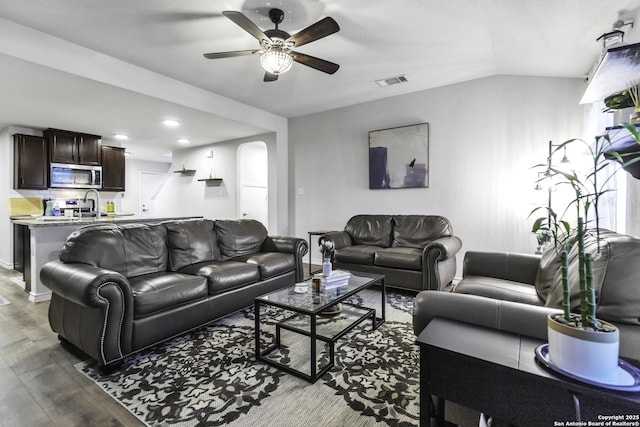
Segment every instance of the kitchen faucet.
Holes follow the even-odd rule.
[[[87,199],[87,196],[91,193],[95,193],[95,195],[96,201],[95,199],[96,205],[94,207],[96,211],[96,218],[99,218],[101,214],[100,212],[101,206],[101,201],[99,192],[95,189],[90,189],[85,192],[84,199],[83,199],[86,203]]]

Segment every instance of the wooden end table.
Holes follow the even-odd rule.
[[[612,421],[614,417],[631,425],[640,425],[640,392],[616,391],[588,385],[551,372],[536,362],[534,353],[535,347],[545,343],[537,339],[442,318],[434,318],[418,337],[417,342],[420,348],[420,426],[429,426],[432,416],[436,418],[440,426],[444,425],[444,400],[449,400],[504,421],[521,426],[554,426],[567,425],[567,421],[598,422]],[[437,405],[432,404],[431,395],[437,396]]]

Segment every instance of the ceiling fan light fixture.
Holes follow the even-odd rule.
[[[276,8],[270,8],[269,17],[276,28],[263,31],[253,22],[242,13],[237,11],[223,11],[222,14],[256,39],[260,44],[260,50],[238,50],[234,51],[205,53],[204,58],[213,59],[246,56],[255,54],[259,56],[261,65],[265,72],[263,82],[271,82],[278,80],[279,74],[287,73],[294,61],[328,74],[333,74],[339,69],[339,65],[331,62],[292,50],[340,31],[340,27],[333,18],[326,17],[292,35],[278,28],[284,19],[284,11]]]
[[[291,69],[293,62],[293,58],[279,46],[273,46],[260,55],[260,59],[261,65],[265,71],[275,75],[283,74]]]

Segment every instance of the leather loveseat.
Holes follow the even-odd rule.
[[[434,317],[442,317],[547,340],[547,314],[560,311],[562,302],[560,258],[550,246],[541,256],[513,253],[468,252],[464,255],[463,278],[455,287],[453,292],[424,291],[417,295],[414,306],[414,332],[418,335]],[[596,317],[614,324],[620,329],[620,356],[640,364],[640,239],[601,229],[600,255],[594,255],[594,284],[597,302]],[[569,255],[569,263],[572,310],[579,311],[579,287],[577,269],[577,246],[574,242]],[[591,234],[585,241],[587,251],[597,254],[596,238]]]
[[[68,236],[57,260],[45,264],[40,273],[41,281],[53,291],[49,309],[49,323],[62,341],[70,343],[97,361],[105,369],[117,367],[125,356],[160,342],[252,304],[255,297],[293,284],[303,280],[303,257],[309,249],[304,239],[269,236],[261,223],[251,220],[214,220],[201,219],[148,224],[106,224],[86,226]]]
[[[335,246],[333,268],[368,272],[386,275],[385,284],[394,287],[412,290],[441,289],[451,283],[456,271],[456,256],[462,245],[461,240],[454,235],[450,222],[442,216],[420,215],[357,215],[349,219],[343,231],[334,231],[323,234],[319,240],[331,240]]]

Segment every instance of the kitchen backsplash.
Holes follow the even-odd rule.
[[[86,192],[84,189],[61,189],[52,188],[45,190],[13,190],[11,197],[40,198],[44,200],[51,199],[83,199]],[[105,212],[105,204],[108,202],[113,202],[115,206],[115,211],[120,213],[121,200],[124,193],[120,192],[108,192],[100,191],[101,205],[101,210]],[[94,198],[94,194],[89,194],[89,198]]]

